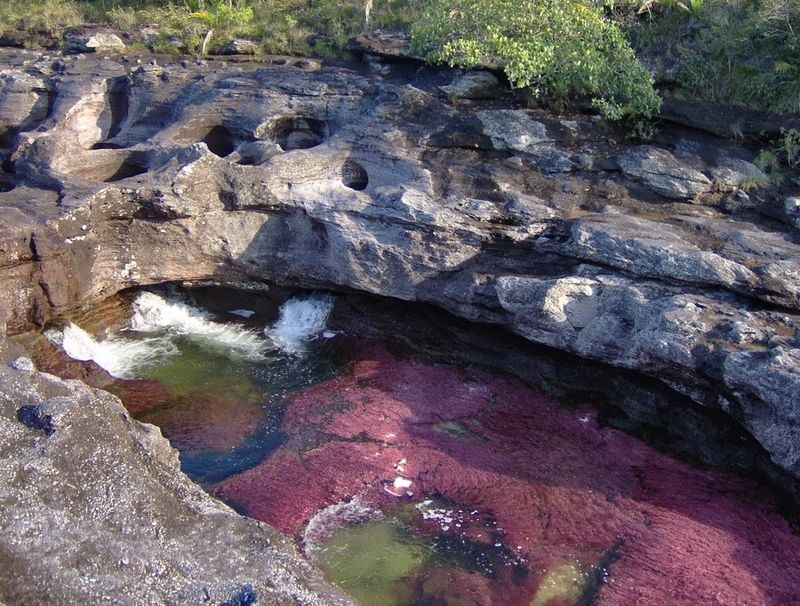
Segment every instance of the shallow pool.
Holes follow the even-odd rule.
[[[295,539],[309,558],[364,605],[480,604],[529,605],[669,603],[674,604],[800,604],[800,539],[778,512],[778,498],[760,483],[725,471],[695,467],[656,451],[638,439],[602,424],[592,402],[572,402],[568,408],[512,377],[474,367],[437,363],[387,346],[381,338],[357,337],[327,323],[336,299],[324,294],[303,294],[285,300],[277,317],[266,319],[243,307],[214,315],[178,294],[144,293],[134,300],[128,325],[111,335],[93,336],[69,325],[52,337],[74,356],[106,364],[119,379],[114,387],[136,418],[156,424],[180,451],[183,469],[211,492],[245,514],[266,521]]]

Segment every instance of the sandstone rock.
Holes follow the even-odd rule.
[[[404,34],[400,34],[386,31],[378,30],[360,34],[350,42],[350,48],[371,54],[388,57],[394,57],[407,59],[410,58],[423,59],[419,56],[412,52],[410,37]]]
[[[800,197],[796,196],[786,197],[784,201],[784,211],[791,224],[800,229]]]
[[[690,100],[683,98],[673,98],[666,94],[661,107],[659,117],[682,125],[712,133],[722,138],[743,137],[758,139],[768,135],[778,136],[781,128],[800,128],[800,119],[784,116],[769,115],[764,112],[736,106],[720,104],[712,101]]]
[[[572,238],[569,247],[576,257],[591,260],[640,275],[676,280],[700,284],[712,284],[722,287],[738,285],[753,287],[758,283],[756,275],[746,267],[716,253],[701,249],[689,241],[688,237],[669,225],[631,217],[601,216],[575,221],[571,231]]]
[[[713,167],[709,169],[709,174],[714,181],[724,186],[732,188],[745,187],[750,188],[763,185],[767,183],[769,178],[763,171],[753,164],[744,160],[737,158],[725,158],[720,165]]]
[[[589,121],[576,118],[577,127],[477,99],[465,107],[447,105],[439,92],[443,74],[420,68],[410,83],[316,63],[217,65],[167,61],[143,70],[88,55],[80,59],[0,52],[9,69],[7,104],[9,191],[0,192],[0,318],[5,332],[22,332],[129,287],[172,281],[298,286],[361,292],[432,304],[462,317],[503,327],[529,340],[652,377],[672,390],[731,417],[758,439],[781,468],[797,480],[794,402],[800,401],[794,368],[800,328],[799,249],[794,228],[742,212],[727,216],[718,208],[681,203],[710,189],[715,167],[746,175],[749,166],[724,159],[745,157],[745,150],[705,153],[715,142],[693,133],[680,156],[649,145],[624,149]],[[653,203],[650,195],[625,185],[630,176],[676,201]],[[466,132],[444,137],[445,130],[462,125]]]
[[[107,32],[92,32],[86,33],[78,31],[71,31],[64,34],[64,50],[75,52],[118,52],[125,49],[125,44],[115,33]]]
[[[789,470],[796,475],[800,469],[800,431],[797,424],[798,414],[795,398],[800,389],[800,347],[777,346],[767,351],[742,351],[734,353],[726,358],[724,369],[724,379],[727,386],[751,402],[766,398],[771,401],[780,403],[768,417],[755,415],[751,420],[751,430],[755,436],[772,454],[773,459],[783,468]],[[774,444],[793,445],[775,450]]]
[[[642,181],[654,191],[668,198],[683,199],[690,199],[699,194],[710,190],[712,183],[703,173],[684,164],[666,150],[647,145],[632,148],[619,156],[617,160],[624,173]]]
[[[258,53],[259,49],[258,45],[253,40],[239,39],[234,39],[225,43],[220,52],[224,55],[253,55]]]
[[[7,73],[0,75],[0,138],[10,139],[14,133],[32,129],[39,124],[46,118],[50,101],[50,93],[47,85],[41,76],[23,72]]]
[[[483,126],[483,132],[491,141],[495,150],[523,152],[530,156],[532,164],[544,172],[551,173],[568,172],[572,170],[574,166],[569,153],[554,146],[555,139],[548,134],[546,124],[529,118],[524,112],[513,110],[483,110],[476,113]]]
[[[3,392],[0,398],[0,451],[3,545],[0,570],[0,598],[4,603],[61,604],[113,602],[118,604],[227,602],[246,591],[261,604],[344,604],[350,602],[336,590],[327,587],[280,535],[256,522],[242,518],[192,484],[179,470],[177,454],[156,428],[133,421],[116,398],[77,381],[64,381],[17,364],[17,369],[0,368]]]
[[[498,97],[501,91],[499,78],[490,72],[484,71],[472,71],[460,76],[449,85],[439,87],[441,91],[450,96],[467,99],[490,99]]]
[[[532,119],[523,112],[514,110],[483,110],[476,113],[483,126],[483,132],[490,137],[496,149],[501,150],[510,150],[524,152],[535,151],[543,144],[553,143],[554,138],[548,135],[546,127],[543,123]]]

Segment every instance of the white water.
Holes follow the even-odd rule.
[[[92,360],[116,378],[135,378],[141,369],[180,352],[176,340],[180,338],[192,338],[204,347],[234,358],[253,360],[262,360],[270,345],[268,341],[255,332],[236,325],[214,322],[206,312],[178,300],[171,300],[149,292],[143,292],[133,302],[133,314],[130,324],[130,331],[140,333],[151,333],[148,337],[126,338],[124,334],[114,335],[98,340],[75,324],[69,324],[61,331],[49,331],[48,337],[61,346],[70,357],[79,360]]]
[[[269,336],[283,349],[290,352],[302,352],[307,341],[311,340],[324,330],[330,313],[333,307],[334,299],[332,295],[323,293],[315,293],[302,297],[296,297],[288,300],[281,306],[279,319],[273,327],[265,329],[265,333]]]
[[[138,296],[133,305],[133,316],[131,320],[131,331],[151,333],[167,332],[168,337],[188,336],[199,341],[202,345],[230,356],[252,360],[258,360],[263,358],[268,345],[264,338],[255,332],[234,324],[228,324],[213,321],[209,313],[178,300],[169,300],[151,292],[144,292]]]
[[[75,324],[69,324],[61,331],[49,331],[46,336],[60,345],[71,358],[84,361],[92,360],[112,376],[118,378],[135,378],[139,369],[165,357],[176,354],[178,350],[170,340],[162,338],[153,338],[132,340],[114,336],[99,341]]]
[[[92,360],[116,378],[135,378],[141,369],[179,352],[177,339],[190,337],[204,347],[230,357],[255,361],[262,360],[273,344],[290,353],[301,352],[306,342],[322,332],[333,305],[333,296],[325,294],[315,294],[286,301],[281,308],[278,323],[264,331],[270,340],[255,332],[237,325],[215,322],[207,312],[175,299],[168,299],[150,292],[142,292],[134,302],[129,331],[151,335],[144,338],[128,339],[123,333],[98,340],[75,324],[69,324],[61,331],[49,331],[48,337],[62,347],[69,356],[77,360]]]

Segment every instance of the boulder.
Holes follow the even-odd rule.
[[[765,185],[769,182],[769,177],[759,168],[750,162],[739,158],[726,158],[717,166],[709,169],[709,174],[715,183],[724,187],[733,188],[740,188],[751,189]]]
[[[617,162],[625,174],[640,180],[652,190],[668,198],[679,199],[691,199],[698,195],[711,189],[712,183],[710,179],[700,171],[685,164],[667,150],[648,145],[642,145],[627,150],[617,158]]]
[[[492,73],[484,70],[466,72],[447,85],[439,87],[441,91],[448,95],[456,98],[471,99],[490,99],[498,97],[502,92],[501,86],[499,78]]]
[[[525,112],[517,110],[502,109],[498,110],[481,110],[476,113],[483,126],[483,132],[490,138],[496,149],[524,152],[537,150],[539,146],[553,142],[555,138],[548,134],[546,126],[543,122],[532,119]]]
[[[233,39],[226,42],[221,49],[220,54],[227,55],[256,55],[259,51],[259,46],[254,41],[245,39]]]
[[[118,35],[112,32],[90,31],[86,32],[78,30],[74,30],[65,32],[63,40],[64,50],[68,52],[75,52],[84,53],[95,52],[99,53],[118,52],[123,51],[126,47],[124,43]]]

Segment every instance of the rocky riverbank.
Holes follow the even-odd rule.
[[[414,63],[370,61],[339,66],[293,57],[240,63],[0,50],[0,139],[3,171],[0,175],[0,319],[6,335],[20,334],[128,287],[171,281],[205,282],[259,289],[267,282],[357,292],[431,304],[466,319],[501,327],[530,341],[649,376],[700,405],[722,411],[754,437],[774,461],[774,477],[798,495],[800,452],[796,402],[800,401],[800,187],[789,178],[780,190],[752,163],[755,150],[693,130],[666,125],[651,143],[635,144],[587,116],[557,116],[520,108],[488,74],[466,82],[458,72],[429,69]],[[3,452],[17,479],[27,467],[22,442],[48,465],[88,448],[104,448],[85,455],[98,482],[104,477],[161,478],[152,489],[188,509],[181,533],[160,541],[193,541],[206,509],[222,511],[182,479],[164,441],[128,419],[117,401],[99,392],[39,375],[22,362],[3,371]],[[72,510],[69,484],[82,487],[71,475],[58,490],[43,471],[31,490],[7,483],[4,528],[32,542],[37,534],[13,525],[13,508],[51,498],[63,510]],[[107,416],[84,424],[108,428],[107,442],[77,447],[89,436],[62,430],[83,399]],[[195,584],[165,602],[207,588],[219,602],[249,587],[259,595],[296,596],[293,589],[268,588],[243,577],[238,585]],[[30,570],[37,547],[20,539],[19,548],[8,548],[9,570]],[[109,464],[124,443],[159,469]],[[74,515],[76,528],[100,516],[88,496]],[[242,533],[266,531],[227,512],[219,516]],[[59,583],[75,569],[58,560],[43,577]],[[21,407],[41,403],[31,428],[17,419]],[[55,594],[9,580],[34,602]],[[230,554],[245,558],[247,540],[231,539]],[[301,567],[285,577],[303,586],[308,571]],[[101,555],[86,561],[105,562],[105,572],[123,570]],[[161,513],[144,511],[139,516],[166,525]],[[680,417],[689,411],[678,405],[661,415]],[[62,439],[77,442],[74,448],[51,446]],[[56,432],[46,436],[48,416]],[[50,525],[53,538],[63,525]]]

